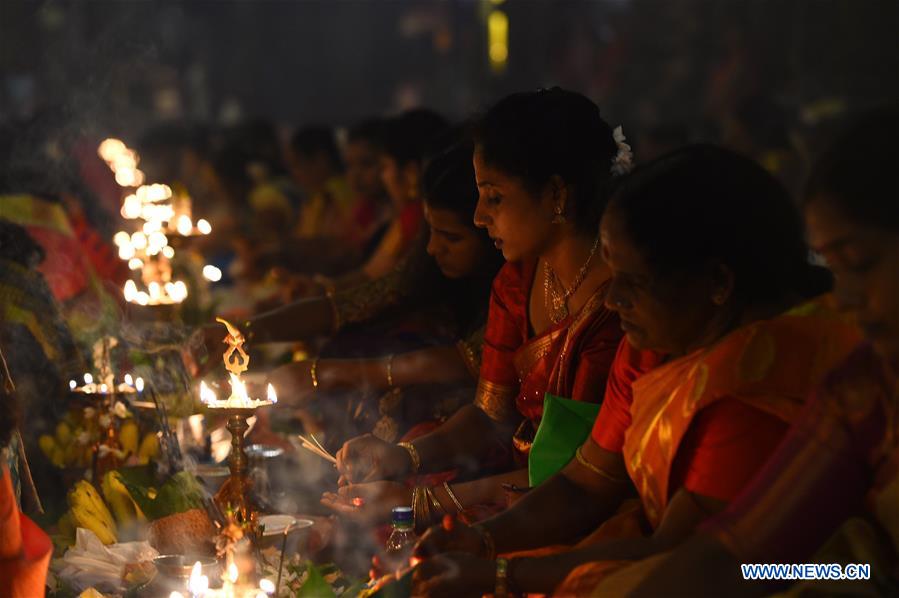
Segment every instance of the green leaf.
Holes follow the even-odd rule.
[[[134,475],[126,475],[121,469],[123,483],[132,497],[150,522],[171,515],[203,507],[203,492],[196,478],[188,472],[179,472],[169,478],[158,490],[155,498],[151,498],[149,486],[136,482]]]
[[[297,592],[296,598],[336,598],[335,594],[330,585],[325,580],[320,570],[310,562],[308,565],[308,575],[307,579]]]

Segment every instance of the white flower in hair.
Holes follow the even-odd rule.
[[[617,154],[612,160],[611,173],[618,176],[626,174],[632,170],[634,165],[633,157],[633,153],[630,145],[626,143],[626,138],[623,133],[622,126],[617,126],[613,132],[613,138],[616,143],[618,150]]]

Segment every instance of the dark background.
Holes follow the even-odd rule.
[[[609,120],[640,127],[667,122],[684,123],[699,131],[716,126],[722,115],[746,98],[762,96],[785,108],[794,119],[813,118],[816,110],[858,109],[899,96],[899,2],[861,0],[608,0],[588,2],[497,0],[406,1],[396,0],[195,1],[182,3],[151,1],[40,1],[0,0],[0,122],[26,119],[47,108],[61,112],[69,125],[84,132],[135,134],[159,121],[176,118],[221,125],[244,118],[266,117],[282,125],[322,122],[340,125],[371,114],[384,114],[415,105],[426,105],[460,118],[508,91],[558,85],[582,91],[599,103]],[[493,71],[488,60],[486,16],[491,10],[503,10],[510,22],[508,64],[503,72]]]

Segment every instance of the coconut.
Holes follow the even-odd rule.
[[[154,521],[150,525],[148,539],[149,543],[162,554],[181,554],[210,555],[214,553],[214,542],[215,528],[207,513],[202,509],[194,509],[167,516]]]

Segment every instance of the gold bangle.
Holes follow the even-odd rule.
[[[458,513],[463,513],[465,509],[452,490],[448,482],[446,480],[443,484],[444,489],[457,509]]]
[[[500,557],[496,559],[496,577],[494,595],[495,598],[505,598],[508,594],[508,573],[509,563],[508,559]]]
[[[421,465],[420,455],[415,447],[411,443],[407,442],[401,442],[396,445],[405,449],[409,454],[412,464],[412,474],[417,474],[420,469]]]
[[[496,556],[496,550],[494,538],[490,532],[481,524],[477,524],[471,527],[478,532],[481,536],[485,551],[485,558],[492,561]]]
[[[393,361],[395,356],[396,355],[392,354],[387,357],[386,364],[386,376],[389,389],[394,387],[393,370]]]
[[[432,522],[432,513],[426,487],[418,486],[413,489],[413,498],[412,505],[413,511],[414,527],[417,533],[422,533],[428,529]]]
[[[317,356],[312,362],[310,369],[310,376],[313,387],[313,389],[317,389],[319,385],[319,382],[317,374],[317,370],[319,359]]]
[[[429,487],[426,487],[425,492],[428,499],[431,507],[433,511],[438,511],[444,514],[448,513],[437,497],[433,489]]]
[[[583,447],[579,447],[575,453],[577,461],[582,465],[601,477],[615,483],[626,483],[631,480],[628,478],[621,478],[611,474],[591,463],[583,456],[581,449]]]

